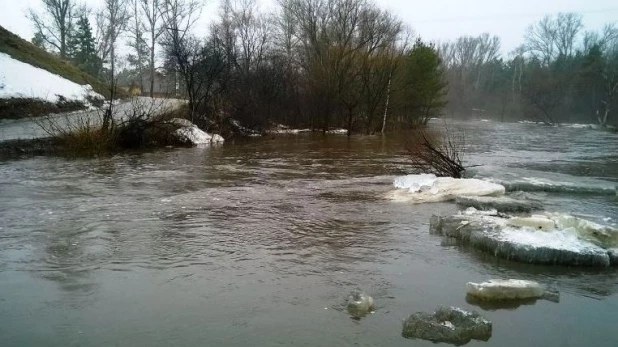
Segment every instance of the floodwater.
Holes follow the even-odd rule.
[[[230,142],[215,148],[171,149],[88,160],[41,157],[0,162],[0,346],[434,346],[431,342],[401,338],[402,320],[416,311],[432,311],[441,304],[477,310],[493,322],[493,337],[487,342],[472,341],[470,346],[618,346],[618,268],[600,270],[522,265],[498,260],[491,255],[447,243],[427,232],[430,215],[455,213],[458,207],[451,203],[415,205],[385,200],[395,176],[406,172],[408,162],[402,137],[353,137],[311,134]],[[467,163],[491,168],[497,175],[515,169],[549,177],[554,173],[618,181],[618,135],[587,129],[552,128],[535,125],[469,122],[450,125],[466,132]],[[484,309],[465,302],[465,282],[492,278],[517,278],[537,280],[561,290],[560,303],[543,301],[508,309]],[[618,201],[615,195],[539,193],[549,211],[569,212],[615,223],[618,218]],[[359,286],[375,298],[377,311],[361,320],[350,319],[342,304],[349,292]]]

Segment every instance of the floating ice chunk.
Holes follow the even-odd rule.
[[[489,301],[498,300],[510,300],[533,299],[543,298],[545,292],[545,288],[537,282],[532,281],[512,279],[504,280],[499,280],[493,279],[486,282],[478,283],[469,282],[466,284],[467,294],[476,298]]]
[[[351,292],[347,300],[347,307],[348,311],[353,317],[360,318],[372,312],[375,308],[374,301],[372,297],[358,289]]]
[[[418,175],[409,175],[395,178],[394,183],[394,187],[401,189],[406,189],[412,193],[418,192],[432,188],[437,179],[436,175],[430,174],[420,174]]]
[[[617,193],[616,184],[612,182],[586,177],[581,177],[564,174],[516,168],[508,168],[492,166],[485,166],[466,170],[466,176],[485,180],[503,185],[507,191],[534,191],[557,192],[588,194],[614,195]]]
[[[468,207],[473,207],[479,210],[496,210],[499,212],[513,212],[518,213],[525,212],[529,212],[542,209],[542,205],[538,202],[534,200],[528,199],[519,200],[508,197],[494,197],[482,196],[478,197],[472,196],[461,196],[456,198],[456,204]]]
[[[469,342],[473,339],[478,340],[487,341],[491,338],[492,332],[492,323],[474,311],[469,312],[456,307],[440,307],[432,314],[420,312],[414,313],[404,322],[402,334],[404,338],[417,338],[427,340],[434,342],[443,342],[458,345],[462,345]]]
[[[436,177],[433,175],[424,174],[420,175],[412,175],[396,178],[394,182],[394,186],[399,189],[388,194],[388,198],[392,200],[416,203],[435,202],[453,200],[458,196],[466,195],[471,196],[503,195],[505,191],[504,187],[498,184],[476,179],[458,179],[447,177]]]
[[[561,229],[557,225],[555,230],[543,231],[527,226],[520,227],[509,225],[509,219],[496,216],[480,215],[459,215],[445,217],[433,216],[430,221],[430,233],[456,239],[501,258],[525,263],[604,267],[617,264],[612,257],[611,251],[615,234],[609,233],[605,237],[588,236],[573,228]]]

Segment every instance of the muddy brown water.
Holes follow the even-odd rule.
[[[453,305],[476,310],[493,322],[493,335],[489,342],[471,342],[469,346],[618,346],[618,269],[599,270],[533,266],[510,263],[442,240],[428,233],[429,216],[457,212],[453,203],[413,205],[382,199],[392,187],[392,179],[407,169],[408,158],[402,151],[406,137],[353,137],[309,134],[231,142],[217,148],[171,149],[88,160],[42,157],[0,161],[0,346],[434,346],[429,342],[401,338],[402,320],[416,311],[432,311],[439,305]],[[600,178],[616,182],[618,175],[618,135],[591,130],[541,127],[537,125],[469,122],[454,124],[467,132],[468,163],[494,166],[507,170],[512,167]],[[478,307],[465,301],[465,283],[498,277],[533,279],[561,290],[560,304],[542,300],[508,308]],[[574,213],[615,222],[618,218],[618,206],[616,196],[541,194],[549,211]],[[341,305],[348,292],[359,286],[375,298],[378,311],[360,321],[351,319]]]

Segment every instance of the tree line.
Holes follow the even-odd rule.
[[[413,127],[445,113],[455,117],[475,116],[509,121],[527,119],[553,124],[567,122],[597,122],[604,126],[617,120],[618,66],[618,29],[609,24],[600,32],[584,31],[581,15],[571,13],[548,16],[528,28],[523,44],[506,57],[501,54],[500,38],[487,34],[436,44],[415,36],[394,14],[380,8],[370,0],[278,0],[276,8],[268,13],[260,12],[256,0],[222,0],[215,20],[201,37],[195,34],[203,3],[198,0],[102,0],[104,7],[89,10],[75,0],[41,0],[44,8],[42,15],[31,11],[30,16],[37,30],[32,42],[56,53],[91,73],[111,81],[120,76],[149,90],[152,97],[156,71],[163,71],[176,92],[188,99],[190,119],[209,130],[233,119],[250,128],[266,128],[278,124],[322,130],[345,128],[351,133],[375,134],[389,130]],[[130,54],[121,58],[116,50],[121,41],[130,48]],[[118,71],[116,62],[120,59],[129,67]],[[94,30],[89,23],[93,17]]]
[[[581,15],[573,13],[562,13],[555,15],[549,15],[528,27],[522,44],[505,58],[500,55],[500,38],[486,34],[475,37],[465,36],[451,42],[442,43],[439,48],[449,86],[447,112],[454,116],[492,118],[500,120],[520,120],[524,119],[552,124],[565,123],[597,123],[602,126],[618,122],[618,30],[614,24],[609,24],[597,32],[584,30]]]
[[[150,74],[152,82],[159,64],[188,100],[190,119],[207,128],[216,127],[231,119],[253,128],[265,128],[278,124],[324,130],[340,126],[351,132],[369,134],[383,132],[389,129],[414,126],[440,114],[446,103],[446,85],[437,46],[414,36],[394,14],[380,8],[368,0],[280,0],[276,9],[270,13],[260,12],[256,0],[221,1],[217,20],[209,26],[207,35],[200,37],[195,34],[197,20],[203,5],[199,0],[104,0],[104,6],[93,15],[73,0],[43,0],[45,16],[32,11],[30,17],[38,30],[32,42],[54,52],[96,75],[113,77],[119,74],[115,69],[119,39],[124,38],[131,51],[127,61],[135,76]],[[96,17],[96,31],[89,27],[88,17]]]

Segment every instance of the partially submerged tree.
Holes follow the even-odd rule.
[[[441,132],[432,132],[422,128],[414,131],[408,140],[407,149],[411,156],[413,166],[417,168],[420,172],[428,173],[432,173],[437,176],[446,177],[461,178],[465,168],[463,164],[463,157],[465,146],[465,138],[463,134],[454,132],[445,124]]]

